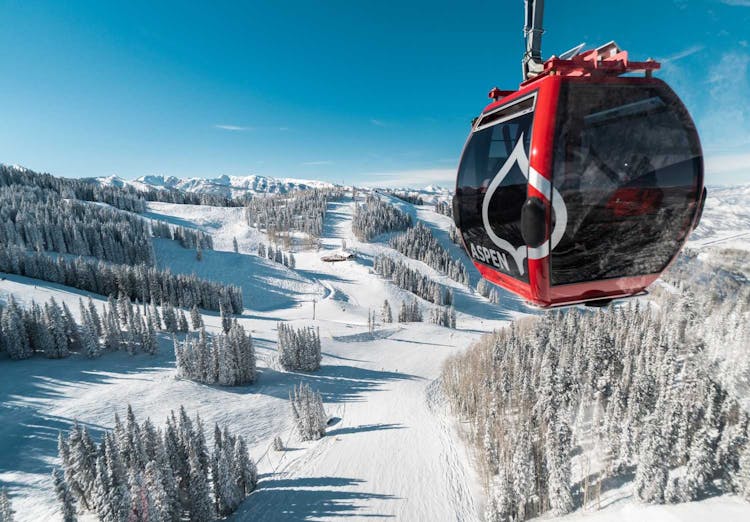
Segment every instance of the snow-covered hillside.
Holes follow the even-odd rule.
[[[232,176],[224,175],[214,178],[179,178],[174,176],[148,175],[132,180],[125,180],[116,176],[96,178],[103,185],[123,186],[128,185],[140,190],[157,189],[174,189],[191,193],[217,195],[229,198],[242,196],[246,194],[282,194],[297,190],[302,190],[312,188],[330,188],[333,184],[321,181],[286,178],[275,178],[257,175],[241,176]]]
[[[242,209],[150,203],[147,216],[212,233],[216,250],[203,252],[203,260],[197,263],[195,253],[166,240],[155,240],[156,264],[178,273],[196,273],[202,277],[237,284],[243,288],[246,310],[238,319],[252,335],[259,358],[259,377],[256,384],[237,388],[206,386],[176,379],[171,341],[163,337],[159,356],[107,354],[96,360],[85,359],[4,361],[0,383],[0,410],[5,421],[0,429],[0,481],[8,485],[19,520],[55,520],[58,514],[49,472],[56,463],[57,430],[67,430],[76,418],[96,434],[112,427],[113,415],[131,404],[138,417],[160,422],[181,404],[192,414],[199,413],[207,426],[224,422],[247,439],[261,472],[260,488],[245,501],[234,519],[290,520],[339,518],[395,518],[401,520],[478,520],[482,495],[467,453],[457,436],[433,384],[445,358],[468,345],[478,334],[500,327],[523,307],[508,296],[509,311],[505,311],[422,264],[421,268],[456,289],[459,326],[455,331],[424,323],[379,325],[372,334],[367,331],[367,313],[379,309],[386,298],[396,307],[410,295],[369,272],[372,256],[390,249],[382,243],[360,244],[351,232],[352,200],[330,204],[321,251],[298,252],[295,271],[254,255],[263,235],[243,223]],[[279,321],[320,326],[324,354],[322,370],[311,375],[281,372],[273,361],[276,351],[276,328]],[[321,391],[329,414],[336,420],[323,440],[313,443],[296,443],[291,429],[287,396],[292,386],[302,381]],[[6,274],[0,284],[0,301],[15,295],[23,305],[55,298],[75,310],[82,291]],[[451,220],[428,209],[403,205],[411,214],[425,220],[447,247],[455,249],[447,237]],[[355,262],[328,264],[319,259],[325,252],[339,249],[343,239],[357,255]],[[202,314],[209,332],[220,331],[220,317],[212,314]],[[280,435],[291,449],[278,453],[269,449],[274,436]],[[102,307],[104,298],[93,295],[94,302]],[[234,237],[240,252],[231,251]]]
[[[702,218],[699,226],[691,235],[688,246],[695,248],[701,248],[719,246],[726,248],[736,248],[744,250],[750,250],[750,185],[708,187],[708,196]]]
[[[386,236],[364,244],[355,238],[351,225],[355,204],[349,191],[343,200],[329,203],[320,250],[298,249],[294,270],[256,255],[258,246],[269,240],[262,231],[248,227],[241,208],[149,202],[145,216],[211,234],[215,249],[197,253],[165,238],[153,240],[157,267],[241,287],[245,308],[237,320],[252,336],[260,370],[255,384],[230,388],[177,379],[171,336],[161,334],[159,355],[108,353],[95,360],[77,356],[59,360],[36,358],[19,361],[0,360],[0,485],[7,487],[18,521],[62,520],[49,473],[58,465],[57,431],[68,431],[76,418],[97,437],[113,427],[113,414],[123,416],[129,403],[140,420],[148,417],[157,425],[182,404],[191,416],[198,412],[207,427],[223,423],[245,438],[260,472],[260,484],[229,520],[378,520],[433,521],[454,520],[477,521],[483,518],[485,497],[473,457],[440,392],[439,378],[444,360],[463,351],[479,337],[531,312],[516,298],[502,292],[499,306],[423,263],[401,255],[387,246]],[[454,291],[458,328],[450,329],[426,323],[378,323],[372,332],[368,327],[368,314],[380,310],[386,298],[395,309],[413,295],[372,273],[373,258],[385,252]],[[750,503],[726,496],[672,507],[635,505],[624,484],[621,494],[597,513],[575,513],[559,520],[602,522],[640,520],[750,520]],[[232,196],[253,192],[284,193],[304,187],[326,187],[327,183],[265,178],[258,176],[184,180],[149,175],[134,181],[100,177],[103,185],[163,188]],[[750,232],[750,186],[736,192],[711,192],[702,224],[691,242],[701,247],[730,233]],[[275,360],[278,323],[283,321],[298,326],[313,325],[320,329],[323,357],[321,370],[313,373],[284,372]],[[289,413],[289,391],[302,381],[321,392],[331,422],[325,437],[315,442],[297,442]],[[52,297],[76,311],[79,297],[90,298],[102,309],[107,298],[72,288],[9,274],[0,274],[0,303],[7,303],[13,295],[23,307]],[[441,245],[467,266],[474,286],[478,275],[458,246],[450,242],[451,219],[435,212],[430,203],[449,200],[450,192],[437,186],[417,192],[425,196],[426,205],[416,206],[382,192],[379,196],[428,226]],[[320,257],[342,248],[357,254],[353,261],[326,264]],[[201,313],[209,334],[222,330],[218,312]],[[273,437],[281,436],[287,450],[273,451]],[[738,236],[731,240],[747,247],[750,237]]]

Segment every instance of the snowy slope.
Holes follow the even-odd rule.
[[[207,427],[224,422],[246,437],[262,474],[259,489],[248,498],[233,519],[288,520],[346,518],[394,518],[400,520],[479,520],[482,495],[469,458],[434,387],[443,359],[468,345],[480,333],[501,326],[509,315],[468,292],[459,307],[459,329],[454,331],[427,324],[381,325],[374,334],[367,333],[367,312],[379,308],[386,297],[397,307],[407,294],[370,273],[371,256],[388,249],[384,244],[360,245],[351,233],[352,201],[331,203],[321,252],[298,252],[295,272],[251,254],[263,236],[243,226],[241,210],[151,203],[149,215],[212,233],[217,251],[207,251],[199,264],[193,252],[161,240],[154,243],[159,266],[238,284],[243,288],[247,308],[239,320],[252,334],[259,357],[260,375],[256,385],[236,388],[223,388],[176,380],[170,340],[164,337],[160,356],[108,354],[94,361],[76,357],[58,361],[35,359],[18,362],[3,361],[0,383],[0,416],[7,420],[0,429],[0,481],[7,484],[20,520],[56,520],[58,506],[51,490],[50,469],[56,462],[56,431],[65,430],[77,418],[97,434],[112,427],[113,413],[131,403],[137,415],[161,424],[170,410],[184,405],[190,413],[199,412]],[[305,375],[278,371],[274,362],[277,321],[319,325],[323,339],[324,363],[320,372]],[[339,419],[323,440],[312,443],[296,443],[290,429],[287,398],[290,387],[303,380],[322,392],[329,414]],[[10,275],[0,282],[0,300],[13,293],[24,303],[47,300],[51,295],[76,311],[80,291]],[[319,260],[324,251],[339,249],[342,237],[358,255],[356,262],[328,265]],[[446,235],[447,219],[426,209],[417,210]],[[280,434],[292,449],[281,454],[268,449],[274,436]],[[209,331],[219,331],[219,318],[211,313],[203,315]],[[232,238],[237,237],[241,252],[232,252]],[[310,320],[315,300],[317,321]]]
[[[691,234],[688,246],[700,249],[711,247],[734,248],[745,250],[750,250],[750,185],[740,185],[731,187],[708,187],[708,196],[699,227]]]

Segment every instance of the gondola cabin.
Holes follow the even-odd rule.
[[[677,255],[698,221],[705,197],[701,146],[693,121],[678,97],[664,82],[651,76],[660,65],[655,62],[629,62],[626,54],[613,43],[566,60],[551,58],[538,76],[522,83],[518,92],[491,91],[493,100],[475,120],[460,161],[454,203],[454,217],[468,254],[483,277],[542,308],[581,303],[602,304],[614,299],[638,294],[656,280]]]

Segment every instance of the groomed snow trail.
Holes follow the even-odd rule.
[[[440,404],[431,411],[428,393],[446,353],[453,350],[433,345],[430,341],[445,335],[443,329],[435,327],[416,336],[407,330],[395,331],[390,338],[368,341],[329,341],[326,345],[328,356],[321,371],[340,375],[336,379],[343,388],[350,386],[364,390],[338,401],[334,392],[325,396],[329,414],[338,420],[321,440],[316,442],[301,456],[279,472],[262,478],[259,488],[236,516],[234,520],[325,520],[345,516],[352,519],[394,518],[398,520],[478,520],[473,491],[467,486],[475,481],[469,459],[452,430],[451,425]],[[352,365],[328,368],[326,363],[337,357],[340,363],[348,362]]]
[[[328,290],[327,298],[317,303],[317,322],[321,330],[325,355],[320,376],[330,382],[320,386],[328,412],[334,422],[323,439],[299,449],[300,444],[291,442],[291,449],[283,453],[270,452],[267,459],[279,462],[272,467],[277,471],[263,476],[258,489],[231,520],[283,520],[379,519],[440,521],[447,520],[468,521],[479,520],[478,501],[481,495],[471,460],[449,417],[435,382],[447,357],[468,346],[477,336],[474,329],[453,331],[427,324],[381,325],[373,335],[366,331],[366,314],[369,309],[378,310],[385,297],[392,302],[395,314],[405,294],[372,274],[367,267],[367,256],[376,254],[384,246],[359,244],[351,233],[351,204],[337,203],[331,205],[323,248],[339,248],[343,238],[349,247],[359,251],[359,262],[328,265],[319,261],[320,253],[298,255],[298,267],[308,278],[319,280]]]

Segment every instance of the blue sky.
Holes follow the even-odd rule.
[[[403,185],[450,184],[473,115],[483,108],[489,87],[514,88],[519,83],[523,14],[522,0],[468,1],[345,1],[191,2],[0,1],[0,160],[63,176],[101,176],[115,174],[128,178],[149,174],[208,177],[252,174]],[[614,39],[636,59],[657,58],[665,64],[660,74],[684,99],[698,124],[706,154],[709,183],[750,182],[750,0],[633,0],[618,3],[582,0],[577,2],[547,0],[543,49],[546,57],[586,41],[591,47]]]

